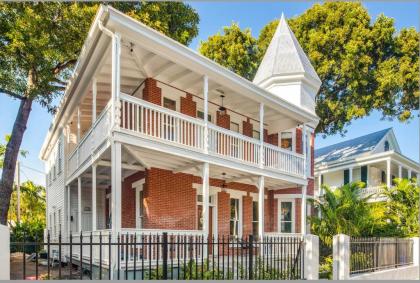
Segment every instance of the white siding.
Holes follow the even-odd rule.
[[[324,174],[324,184],[325,184],[331,187],[338,187],[343,185],[344,181],[344,175],[343,170],[339,170],[341,171],[337,171]]]

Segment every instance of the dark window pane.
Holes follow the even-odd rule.
[[[292,223],[290,222],[282,222],[281,225],[281,232],[284,233],[291,233],[292,231]]]
[[[282,202],[281,205],[281,220],[284,221],[291,221],[292,219],[292,202]]]

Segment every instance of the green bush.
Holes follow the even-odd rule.
[[[39,222],[35,222],[33,223],[23,223],[17,224],[11,228],[11,232],[10,239],[11,242],[20,243],[26,242],[27,243],[43,242],[44,224]],[[41,245],[25,245],[25,253],[29,254],[38,251],[42,250],[43,246]],[[23,245],[11,245],[11,252],[23,251]]]

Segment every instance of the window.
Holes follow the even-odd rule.
[[[344,184],[349,184],[350,180],[350,174],[349,169],[345,169],[343,172],[344,176]]]
[[[230,235],[233,236],[238,237],[239,235],[239,218],[240,220],[239,211],[239,199],[233,199],[233,197],[230,201]]]
[[[235,132],[239,133],[240,129],[239,128],[239,124],[237,123],[231,122],[230,125],[230,130],[234,131]]]
[[[292,151],[293,149],[293,133],[291,132],[282,132],[281,135],[281,148],[286,149]]]
[[[204,120],[204,112],[199,110],[197,112],[197,117]],[[212,118],[210,114],[208,114],[208,121],[211,122],[211,118]]]
[[[389,151],[390,150],[390,146],[388,141],[386,140],[384,143],[384,151]]]
[[[176,101],[168,98],[164,97],[163,102],[163,106],[166,108],[176,111]]]
[[[294,223],[293,203],[292,201],[281,201],[280,204],[280,232],[283,233],[292,233],[294,232],[293,221]]]
[[[366,187],[367,183],[368,175],[368,171],[367,166],[362,166],[361,169],[361,180],[365,185]]]
[[[61,215],[61,209],[59,209],[58,212],[58,230],[60,233],[62,228]]]
[[[259,141],[260,137],[260,132],[255,130],[253,130],[253,137],[254,139],[258,139]]]
[[[139,193],[139,228],[141,228],[143,227],[142,222],[143,224],[144,210],[144,197],[143,190],[140,190]]]
[[[253,205],[252,226],[252,233],[254,236],[258,236],[258,203],[257,201],[253,201]]]

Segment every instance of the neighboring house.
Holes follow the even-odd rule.
[[[314,129],[319,121],[315,113],[315,98],[321,82],[283,16],[253,82],[247,80],[156,31],[112,8],[101,6],[89,33],[63,99],[45,140],[40,156],[46,162],[47,182],[47,227],[56,239],[60,230],[64,238],[72,232],[99,231],[117,233],[159,233],[164,231],[216,236],[227,235],[238,237],[252,234],[261,236],[265,233],[306,233],[306,216],[312,211],[301,203],[314,196],[313,163]]]
[[[316,191],[318,195],[322,195],[322,190],[321,185],[325,184],[334,189],[350,182],[363,181],[366,186],[362,191],[362,196],[373,195],[372,200],[381,200],[381,197],[376,196],[384,185],[391,187],[395,178],[414,178],[419,179],[419,163],[412,160],[402,154],[392,128],[388,128],[377,132],[315,150],[315,165]]]

